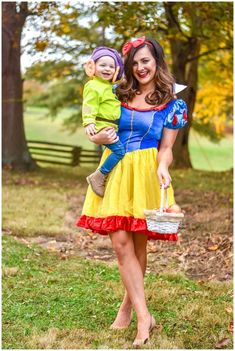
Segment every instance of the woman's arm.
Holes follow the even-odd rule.
[[[90,141],[96,144],[112,144],[118,141],[119,139],[119,138],[116,133],[115,129],[111,127],[108,127],[101,130],[101,131],[96,134],[92,136],[91,135],[87,135]]]
[[[163,136],[161,140],[160,150],[159,150],[157,159],[158,163],[158,168],[157,172],[159,179],[160,185],[164,184],[165,188],[169,187],[169,186],[171,182],[171,177],[169,173],[168,169],[173,160],[172,148],[176,139],[178,133],[178,129],[173,130],[173,129],[164,128],[163,131]]]

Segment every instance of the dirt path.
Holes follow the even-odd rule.
[[[153,272],[157,274],[160,272],[183,272],[189,277],[201,281],[212,280],[216,279],[222,281],[232,279],[232,220],[231,195],[217,194],[213,192],[207,192],[203,193],[203,199],[201,192],[193,190],[184,190],[179,193],[175,192],[176,199],[181,205],[186,214],[184,223],[180,230],[178,242],[154,241],[148,241],[148,265],[147,272]],[[68,259],[69,256],[74,255],[104,261],[110,264],[116,263],[115,256],[111,246],[109,238],[87,232],[74,226],[78,209],[82,207],[83,197],[72,196],[67,198],[70,204],[70,209],[65,216],[65,227],[71,231],[69,235],[62,235],[55,237],[45,237],[43,236],[28,238],[17,237],[16,239],[21,241],[28,245],[35,243],[49,250],[57,252],[61,259]]]

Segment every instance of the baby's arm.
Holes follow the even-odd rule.
[[[83,125],[85,128],[86,134],[91,136],[95,134],[96,133],[95,124],[97,115],[98,117],[99,107],[99,95],[92,85],[91,81],[85,85],[83,93],[82,117],[83,121]]]

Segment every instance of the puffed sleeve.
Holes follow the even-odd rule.
[[[187,110],[187,106],[185,102],[181,99],[176,99],[178,100],[173,100],[169,105],[164,123],[164,127],[171,129],[178,129],[183,127],[188,123]]]
[[[90,83],[91,81],[86,84],[85,84],[83,92],[83,99],[82,112],[83,126],[85,126],[91,123],[95,123],[96,122],[96,118],[98,114],[99,108],[99,95],[97,91]]]

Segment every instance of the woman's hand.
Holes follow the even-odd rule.
[[[92,136],[88,135],[89,140],[97,144],[112,144],[118,141],[119,139],[114,128],[112,127],[108,127],[101,130],[101,131],[96,134]]]
[[[168,188],[169,187],[172,180],[168,170],[168,167],[165,165],[160,163],[158,168],[157,173],[159,180],[160,185],[161,187],[164,183],[164,188]]]
[[[89,138],[90,135],[90,137],[96,134],[96,130],[95,125],[94,123],[90,123],[92,124],[88,124],[85,128],[85,131]]]

